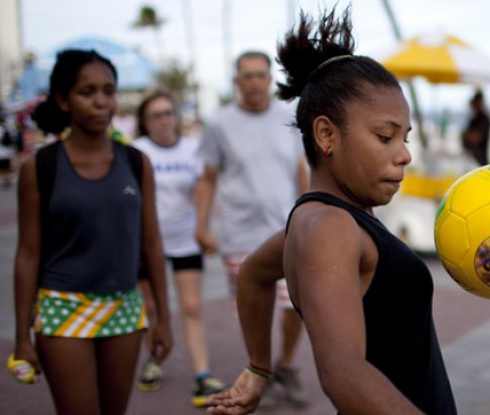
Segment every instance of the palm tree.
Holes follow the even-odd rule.
[[[232,78],[233,77],[232,62],[232,0],[224,0],[222,4],[222,22],[223,50],[225,70],[225,77],[227,84],[231,87],[230,90],[226,89],[225,94],[229,94],[230,98],[233,97],[234,89]]]
[[[192,100],[195,107],[195,113],[194,115],[196,119],[200,119],[199,108],[198,86],[196,79],[196,70],[197,54],[192,14],[191,0],[183,0],[182,5],[183,19],[185,27],[187,46],[189,58],[189,69],[187,72],[188,83],[191,88]]]
[[[176,60],[170,62],[165,70],[157,74],[156,77],[158,84],[161,84],[171,91],[175,98],[178,108],[184,103],[188,101],[189,95],[193,94],[194,90],[197,86],[193,82],[190,75],[190,69],[182,67]]]
[[[296,0],[286,0],[286,29],[288,30],[292,29],[293,26],[295,21],[294,17],[296,13],[297,4]]]
[[[156,46],[158,51],[160,64],[163,64],[163,55],[161,46],[162,42],[160,36],[160,30],[162,26],[166,23],[166,19],[159,16],[156,10],[152,6],[145,5],[140,8],[139,13],[137,20],[133,23],[132,27],[139,29],[144,28],[148,28],[152,29],[155,37]]]

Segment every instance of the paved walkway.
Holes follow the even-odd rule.
[[[436,259],[426,259],[436,282],[434,305],[435,321],[460,415],[486,415],[490,414],[490,328],[490,301],[466,293],[452,282]],[[12,285],[12,264],[16,241],[15,208],[15,189],[0,190],[0,392],[0,415],[50,415],[54,412],[46,382],[41,377],[41,383],[34,385],[21,385],[16,383],[7,372],[5,362],[13,346],[14,328]],[[208,258],[204,290],[205,305],[204,312],[208,333],[212,366],[216,375],[231,383],[247,361],[237,320],[230,308],[226,295],[225,277],[219,261],[215,258]],[[156,413],[178,415],[206,413],[202,410],[192,408],[189,403],[191,385],[190,368],[184,343],[182,328],[177,311],[174,292],[171,286],[170,295],[173,310],[174,350],[164,365],[165,377],[161,390],[151,393],[142,393],[135,389],[129,406],[128,415],[148,415]],[[283,400],[273,413],[284,415],[330,415],[336,412],[320,390],[307,338],[303,337],[299,347],[297,363],[301,368],[301,375],[311,400],[310,407],[300,411],[294,410]],[[278,345],[278,330],[274,334],[274,346]]]

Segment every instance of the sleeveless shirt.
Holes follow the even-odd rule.
[[[369,214],[329,194],[318,192],[314,192],[303,195],[298,200],[290,215],[289,220],[296,207],[311,200],[341,208],[350,213],[360,227],[368,233],[376,245],[379,256],[374,276],[370,286],[363,299],[367,341],[366,359],[388,377],[393,384],[412,402],[427,415],[452,415],[457,413],[453,396],[434,326],[432,311],[432,301],[434,286],[430,272],[425,263],[410,248],[388,231],[381,222]]]
[[[49,204],[47,224],[47,242],[43,249],[44,256],[40,269],[40,287],[54,290],[76,292],[95,292],[100,293],[135,289],[141,246],[141,195],[138,183],[131,169],[126,153],[121,145],[113,143],[114,160],[110,169],[102,178],[93,180],[82,178],[76,171],[70,161],[63,145],[58,146],[56,156],[56,174]]]

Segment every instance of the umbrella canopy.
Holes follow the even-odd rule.
[[[478,84],[490,82],[490,58],[482,55],[461,39],[450,35],[433,34],[418,36],[400,43],[394,51],[379,61],[398,78],[409,78],[419,76],[426,78],[430,83],[471,83]]]
[[[46,93],[49,88],[49,77],[56,60],[57,53],[62,50],[69,49],[95,50],[112,61],[118,72],[118,89],[126,91],[142,90],[155,84],[155,76],[158,70],[157,65],[135,50],[127,46],[116,43],[105,39],[97,38],[81,38],[61,45],[42,55],[26,67],[18,82],[16,89],[12,95],[11,104],[23,105],[24,103],[33,99],[42,93]]]

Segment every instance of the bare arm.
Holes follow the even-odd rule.
[[[214,238],[209,231],[209,225],[214,196],[216,191],[216,187],[218,175],[218,170],[214,167],[206,165],[202,176],[196,185],[195,192],[195,200],[197,208],[197,219],[196,238],[202,250],[206,254],[214,254],[217,250],[217,244]]]
[[[35,160],[33,156],[21,166],[18,185],[18,241],[15,259],[14,282],[16,326],[15,340],[16,339],[15,358],[28,360],[33,366],[38,374],[41,369],[30,335],[30,331],[34,304],[38,285],[38,278],[41,250],[41,228],[40,199],[36,181]]]
[[[271,369],[271,332],[277,280],[283,278],[283,262],[284,231],[280,231],[271,237],[247,258],[240,268],[238,279],[238,292],[237,299],[240,320],[250,361],[261,368]],[[266,379],[245,369],[239,376],[230,391],[208,399],[207,404],[211,406],[208,410],[209,413],[220,414],[247,414],[255,411],[267,383]]]
[[[372,241],[347,212],[331,207],[309,205],[306,209],[300,208],[296,211],[285,246],[285,265],[288,281],[292,281],[292,295],[301,310],[313,350],[316,365],[323,390],[341,413],[371,415],[422,414],[377,368],[366,361],[366,338],[362,298],[367,288],[365,282],[366,276],[374,271],[377,261],[377,251]],[[366,262],[370,271],[359,271],[366,268]]]
[[[284,276],[282,259],[285,236],[283,230],[272,236],[247,258],[240,268],[237,285],[237,301],[240,321],[248,353],[251,361],[262,368],[270,368],[271,331],[276,291],[276,282]]]
[[[150,162],[147,156],[143,155],[142,205],[142,251],[143,259],[155,301],[156,309],[156,326],[152,329],[151,350],[158,363],[165,358],[169,352],[172,346],[166,277],[164,251],[158,226],[155,199],[155,189],[153,173]]]
[[[298,160],[297,183],[298,195],[300,196],[308,191],[309,187],[309,168],[304,156],[302,155]]]

